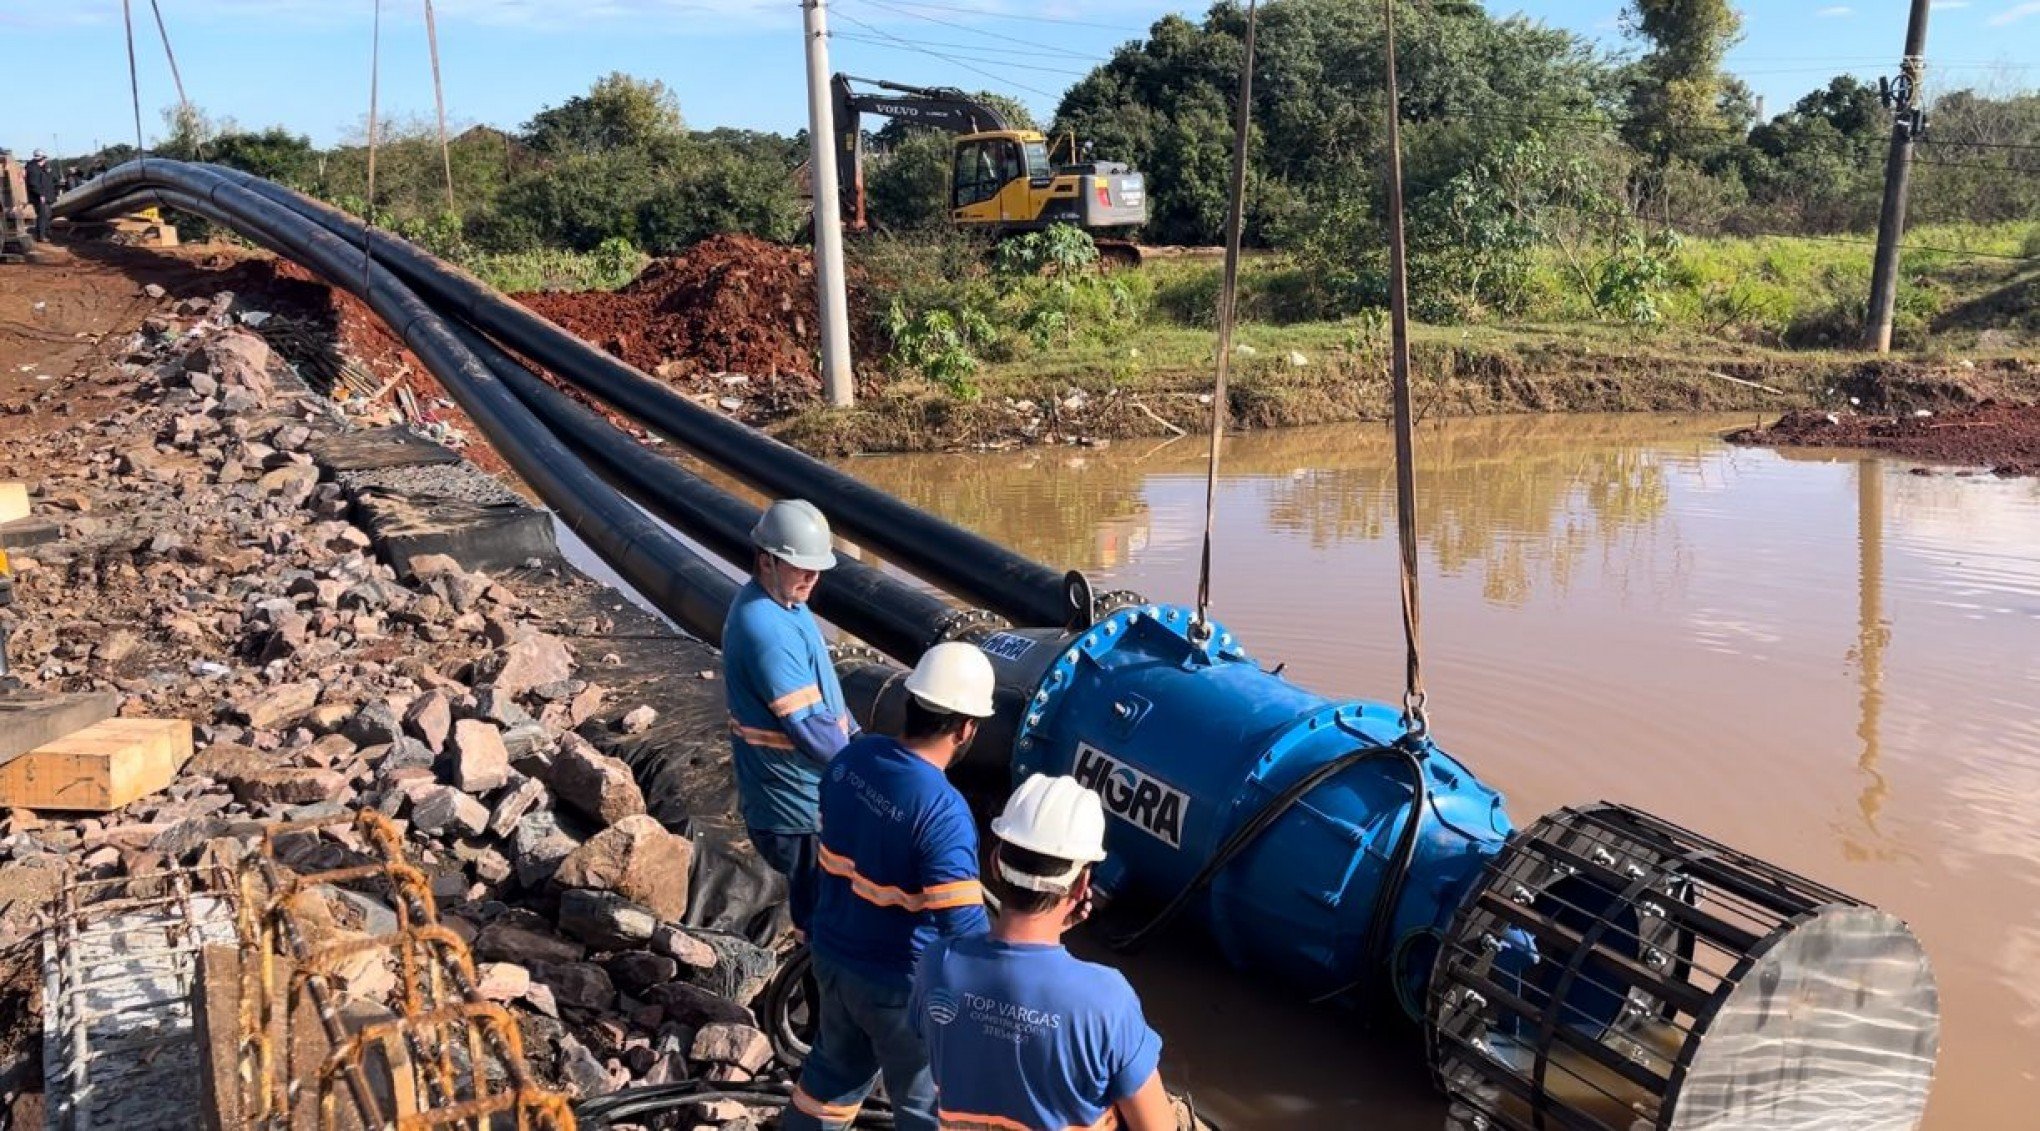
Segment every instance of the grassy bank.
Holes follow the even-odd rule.
[[[1854,350],[1873,249],[1864,236],[1692,240],[1683,243],[1655,301],[1656,324],[1617,323],[1596,314],[1554,250],[1539,260],[1521,311],[1463,324],[1413,327],[1417,407],[1424,416],[1536,412],[1778,410],[1846,399],[1931,405],[2040,395],[2039,235],[2031,225],[1926,227],[1910,233],[1903,265],[1897,361]],[[781,437],[814,451],[845,452],[1106,440],[1207,427],[1215,345],[1211,319],[1220,273],[1215,262],[1165,262],[1076,294],[1035,278],[999,280],[983,266],[984,250],[945,241],[875,240],[857,244],[867,318],[895,323],[877,337],[894,342],[891,356],[860,358],[868,389],[857,408],[838,413],[814,407],[775,424]],[[1243,272],[1238,357],[1228,399],[1232,421],[1244,428],[1383,418],[1389,412],[1387,323],[1378,310],[1325,319],[1323,290],[1292,261],[1268,255],[1250,260]],[[470,259],[469,268],[506,290],[614,288],[642,263],[613,253],[605,256],[554,254]],[[922,319],[912,354],[897,311],[875,309],[898,298],[913,312],[976,313],[987,323],[936,354]],[[1044,309],[1056,317],[1048,333],[1023,328]]]

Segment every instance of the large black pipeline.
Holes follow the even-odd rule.
[[[676,392],[405,241],[365,231],[356,219],[283,187],[236,170],[205,166],[275,204],[318,223],[357,246],[371,240],[375,260],[390,267],[449,316],[459,319],[769,495],[804,497],[822,509],[839,530],[913,573],[965,600],[1024,626],[1061,627],[1090,612],[1074,608],[1066,576],[975,533],[957,527],[731,419],[698,406]]]
[[[735,594],[736,585],[607,484],[567,450],[453,333],[440,316],[378,263],[365,262],[360,249],[291,210],[207,171],[156,159],[120,166],[63,198],[58,206],[65,215],[87,216],[135,198],[147,198],[206,217],[258,239],[364,300],[428,367],[516,472],[576,534],[667,616],[711,643],[719,642],[723,618]]]
[[[623,492],[711,552],[740,567],[749,567],[757,554],[747,534],[759,515],[759,510],[649,450],[597,414],[556,389],[472,329],[456,325],[455,334],[492,369],[541,422]],[[904,664],[913,664],[926,649],[948,637],[951,627],[970,615],[934,595],[862,562],[840,557],[837,567],[824,574],[809,603],[818,615]]]

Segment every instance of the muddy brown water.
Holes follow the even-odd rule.
[[[1640,806],[1887,908],[1910,921],[1928,946],[1943,994],[1943,1050],[1926,1126],[1938,1130],[2034,1126],[2040,1103],[2040,557],[2040,481],[1913,476],[1911,463],[1833,452],[1809,454],[1730,448],[1715,436],[1749,418],[1661,417],[1515,417],[1425,425],[1418,441],[1427,672],[1437,739],[1507,794],[1519,825],[1563,804],[1606,797]],[[1214,567],[1215,613],[1262,658],[1286,661],[1293,679],[1329,694],[1395,698],[1402,678],[1389,434],[1374,425],[1249,434],[1226,443]],[[1164,1073],[1231,1128],[1438,1127],[1443,1107],[1430,1095],[1418,1034],[1292,1003],[1182,941],[1127,964],[1168,1047]],[[1203,508],[1204,439],[1178,441],[996,454],[863,458],[848,465],[866,480],[1048,562],[1166,601],[1194,594]]]

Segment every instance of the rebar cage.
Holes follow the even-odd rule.
[[[1923,949],[1903,922],[1860,901],[1635,809],[1604,803],[1550,814],[1511,840],[1460,908],[1439,954],[1429,992],[1428,1031],[1433,1072],[1451,1100],[1452,1127],[1587,1131],[1769,1127],[1874,1129],[1915,1127],[1924,1109],[1938,1045],[1938,996]]]
[[[506,1009],[480,996],[472,957],[459,935],[440,922],[427,876],[405,859],[401,834],[379,813],[363,811],[335,821],[269,826],[257,847],[236,863],[102,880],[71,880],[62,891],[44,945],[47,1074],[51,1131],[188,1127],[451,1128],[571,1131],[576,1123],[564,1097],[538,1083],[528,1069],[519,1027]],[[373,896],[393,913],[395,929],[355,931],[339,928],[332,910],[348,891]]]

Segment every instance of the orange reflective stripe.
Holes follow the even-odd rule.
[[[944,1131],[1040,1131],[1038,1129],[1014,1120],[999,1116],[970,1113],[951,1112],[945,1109],[938,1111],[939,1126]],[[1119,1124],[1116,1109],[1108,1108],[1104,1115],[1095,1123],[1082,1127],[1071,1126],[1060,1131],[1113,1131]]]
[[[937,910],[981,904],[983,900],[983,891],[980,881],[966,880],[935,885],[923,890],[923,910]]]
[[[847,1123],[855,1120],[860,1112],[862,1101],[844,1105],[826,1104],[807,1093],[797,1085],[792,1097],[792,1104],[801,1112],[826,1123]]]
[[[771,729],[744,726],[733,717],[729,721],[729,730],[732,735],[752,746],[788,751],[792,751],[796,749],[792,739],[782,732]]]
[[[788,693],[772,701],[767,705],[774,715],[783,719],[801,710],[824,701],[822,693],[816,685],[810,684]]]
[[[825,846],[818,846],[819,862],[824,871],[847,881],[856,895],[875,905],[915,912],[956,908],[981,904],[983,900],[982,886],[978,880],[952,881],[932,887],[923,893],[910,892],[869,880],[857,871],[854,861],[832,851]]]

